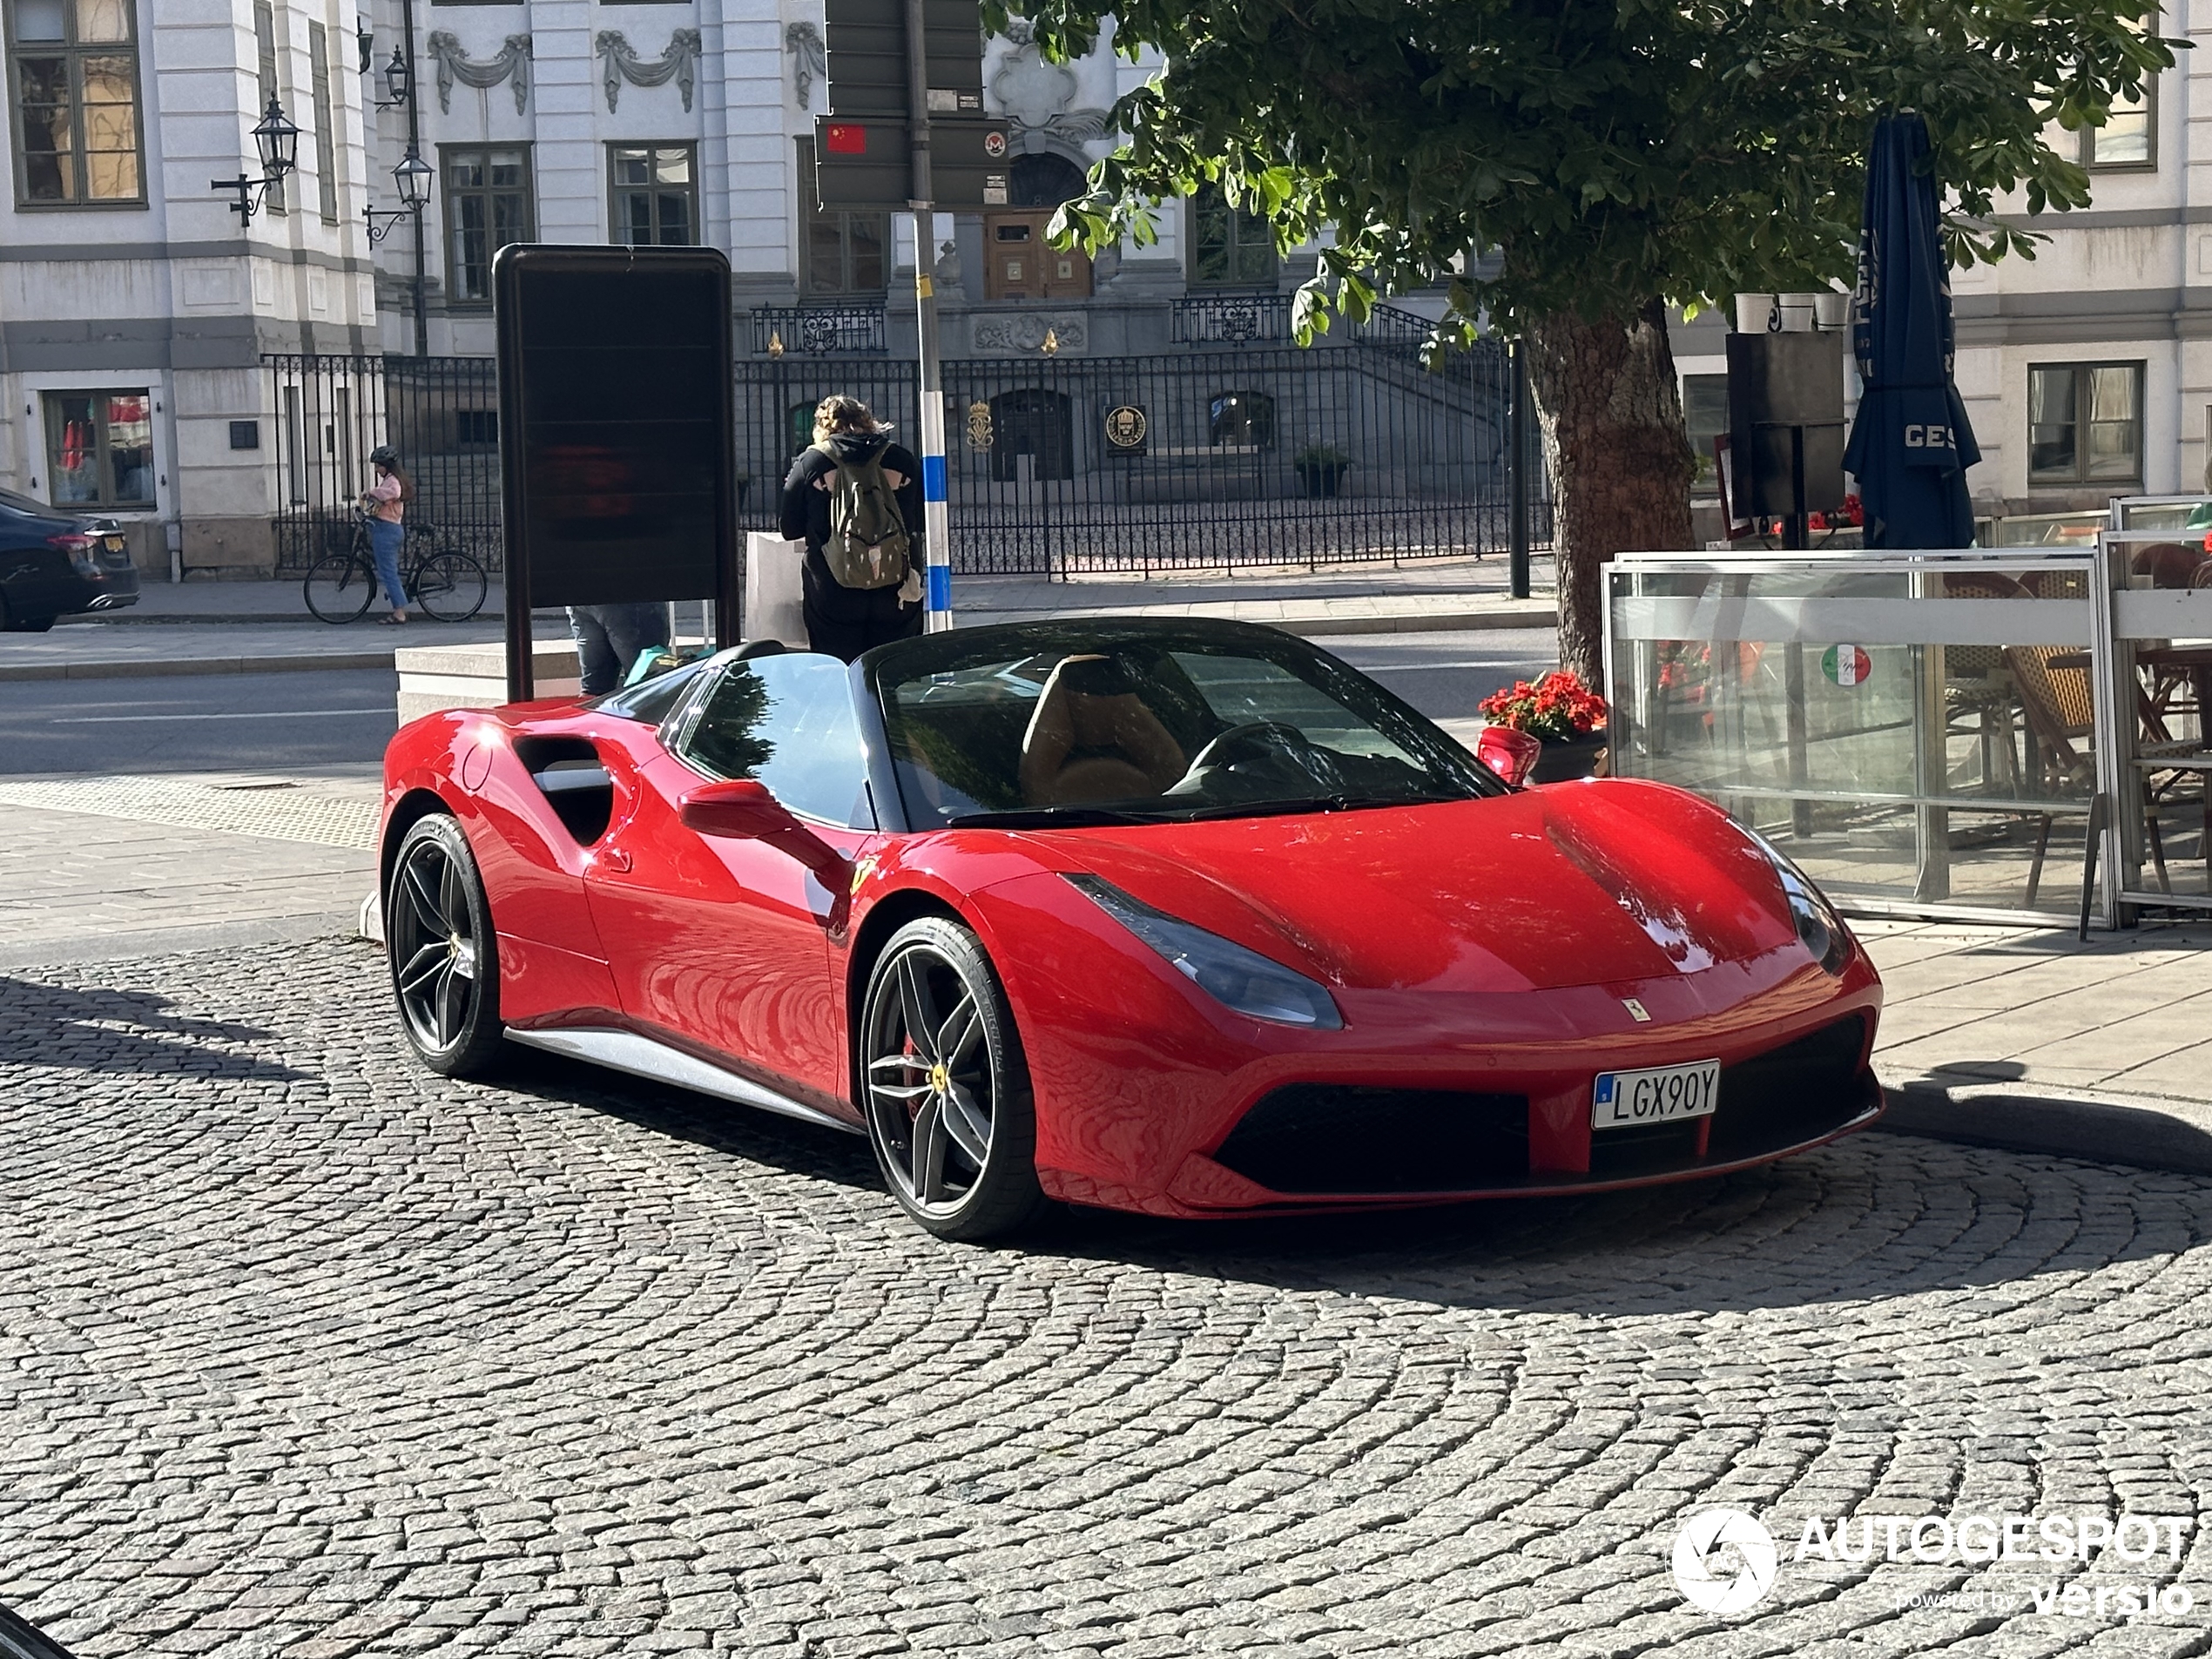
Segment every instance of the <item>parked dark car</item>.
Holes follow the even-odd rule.
[[[137,604],[139,586],[125,535],[112,521],[78,516],[24,496],[0,489],[0,631],[44,631],[62,615],[122,608]]]

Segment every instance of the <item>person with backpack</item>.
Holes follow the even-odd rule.
[[[781,528],[786,539],[804,540],[803,610],[811,650],[850,662],[873,645],[918,634],[923,626],[921,467],[912,452],[891,441],[888,428],[857,398],[833,395],[821,401],[814,415],[813,443],[797,456],[785,484]]]
[[[405,624],[408,620],[399,563],[404,543],[403,512],[415,495],[414,485],[400,466],[396,452],[390,445],[378,445],[368,457],[377,476],[358,499],[368,514],[370,550],[377,574],[390,608],[383,621],[391,624]]]

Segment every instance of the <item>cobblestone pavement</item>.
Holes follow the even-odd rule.
[[[1708,1503],[1743,1507],[1791,1540],[1809,1516],[2094,1510],[2195,1516],[2212,1472],[2202,1298],[2212,1285],[2212,1183],[1871,1135],[1762,1172],[1642,1195],[1387,1217],[1199,1228],[1078,1216],[1025,1249],[941,1246],[898,1217],[856,1140],[538,1059],[502,1089],[437,1080],[402,1058],[368,949],[323,942],[0,975],[0,1595],[84,1655],[631,1654],[727,1650],[808,1659],[941,1651],[995,1656],[1640,1654],[1663,1644],[1696,1656],[2197,1654],[2212,1648],[2212,1543],[2196,1536],[2181,1564],[2088,1571],[2193,1585],[2196,1610],[2133,1621],[1899,1606],[1945,1588],[2047,1587],[2052,1569],[1788,1561],[1761,1608],[1735,1621],[1690,1611],[1667,1568],[1676,1527]]]

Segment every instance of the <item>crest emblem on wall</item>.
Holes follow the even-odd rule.
[[[1138,406],[1124,404],[1114,407],[1107,412],[1104,422],[1105,435],[1109,444],[1118,451],[1140,451],[1144,446],[1149,429],[1149,421],[1143,409]]]
[[[971,449],[988,452],[994,445],[995,436],[991,408],[988,402],[979,400],[968,405],[966,422],[967,442]]]

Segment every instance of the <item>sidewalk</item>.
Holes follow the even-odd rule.
[[[1265,624],[1312,637],[1386,632],[1553,627],[1555,619],[1548,555],[1534,563],[1536,598],[1511,599],[1504,557],[1336,567],[1050,580],[1041,577],[961,577],[954,584],[956,616],[968,625],[1083,615],[1225,617]],[[417,620],[403,631],[381,627],[372,617],[340,627],[318,623],[307,614],[297,582],[151,583],[133,608],[65,619],[50,633],[0,635],[0,681],[384,667],[396,644],[478,644],[502,637],[504,593],[494,585],[478,617],[458,625]],[[561,637],[558,612],[540,612],[536,630],[540,638]]]

